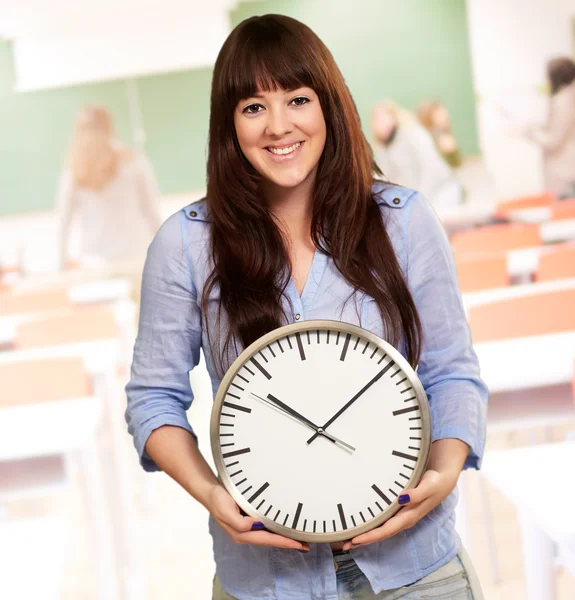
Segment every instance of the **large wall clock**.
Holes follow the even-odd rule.
[[[397,499],[404,489],[416,486],[425,469],[431,442],[431,420],[426,394],[415,372],[397,350],[377,336],[359,327],[336,321],[298,322],[272,331],[245,349],[228,370],[217,392],[211,419],[211,442],[215,463],[222,483],[245,513],[262,521],[269,530],[298,540],[310,542],[331,542],[349,539],[381,524],[400,509]]]

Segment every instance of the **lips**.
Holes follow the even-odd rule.
[[[286,156],[291,154],[301,147],[304,142],[295,142],[289,145],[284,145],[280,147],[278,146],[268,146],[266,149],[267,151],[276,156]]]

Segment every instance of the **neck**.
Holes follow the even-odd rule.
[[[284,188],[276,186],[268,189],[264,189],[265,196],[272,213],[279,223],[282,229],[292,243],[297,242],[303,242],[308,244],[310,240],[312,207],[312,184],[305,182],[296,188]]]

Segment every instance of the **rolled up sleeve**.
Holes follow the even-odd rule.
[[[161,227],[149,248],[143,273],[141,301],[138,334],[135,344],[130,381],[126,387],[127,399],[126,420],[143,468],[147,471],[160,470],[145,451],[146,442],[153,430],[165,425],[173,425],[185,429],[195,436],[186,415],[193,399],[188,373],[198,364],[201,344],[201,315],[195,287],[193,283],[188,244],[184,242],[185,218],[181,211],[168,219]]]
[[[432,441],[448,438],[457,438],[469,445],[470,449],[464,468],[479,468],[484,451],[486,432],[486,418],[488,391],[480,377],[478,359],[472,346],[471,337],[462,302],[451,248],[445,232],[432,208],[420,194],[415,194],[406,207],[405,252],[408,284],[419,313],[423,329],[422,351],[417,372],[429,399],[432,421]]]

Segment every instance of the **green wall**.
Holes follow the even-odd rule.
[[[270,13],[286,14],[304,22],[314,30],[330,49],[343,74],[356,102],[365,131],[369,135],[369,118],[372,105],[376,101],[388,97],[408,108],[415,108],[426,99],[441,99],[450,111],[455,132],[465,155],[479,153],[475,117],[475,104],[472,80],[465,0],[366,0],[348,1],[264,0],[243,4],[231,14],[233,26],[249,16]]]
[[[233,25],[252,14],[281,13],[298,18],[312,27],[331,49],[355,98],[366,132],[372,103],[387,96],[410,109],[429,98],[440,98],[451,111],[455,133],[465,154],[476,154],[478,149],[465,5],[465,0],[285,0],[261,0],[242,4],[231,15]],[[55,189],[68,142],[75,113],[85,103],[104,103],[114,112],[119,136],[130,144],[134,142],[128,116],[128,95],[126,82],[122,80],[36,92],[15,93],[10,43],[0,41],[0,215],[49,209],[53,206]],[[135,79],[139,93],[146,139],[145,148],[155,166],[162,192],[166,194],[204,188],[211,69],[207,68],[139,78]]]
[[[10,43],[0,41],[0,216],[30,211],[49,210],[54,204],[58,178],[67,150],[75,114],[86,103],[105,104],[113,112],[119,137],[130,144],[134,144],[133,133],[129,119],[128,89],[125,81],[121,80],[35,92],[15,93]],[[211,69],[197,69],[136,79],[141,105],[143,125],[146,133],[145,149],[155,167],[162,192],[167,194],[190,190],[202,190],[205,186],[205,161],[209,111],[209,91],[211,79]]]

